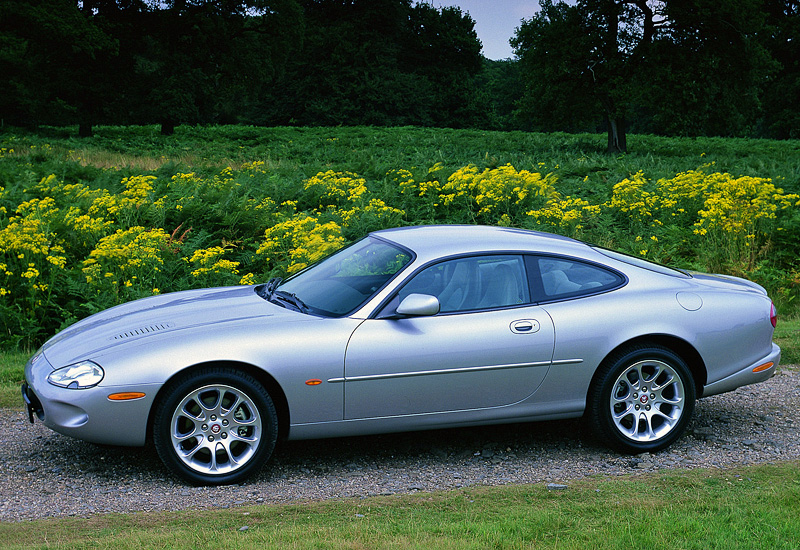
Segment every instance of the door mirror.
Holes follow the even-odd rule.
[[[400,304],[396,310],[397,315],[406,316],[431,316],[439,313],[440,307],[439,300],[434,296],[422,294],[409,294]]]

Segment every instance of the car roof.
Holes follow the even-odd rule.
[[[396,228],[372,232],[373,236],[385,239],[412,250],[423,260],[440,257],[487,251],[521,252],[525,251],[583,257],[594,257],[596,253],[585,243],[569,238],[553,234],[536,231],[504,227],[468,225],[430,225]]]

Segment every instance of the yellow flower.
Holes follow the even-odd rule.
[[[225,249],[219,246],[206,249],[201,249],[195,250],[190,259],[184,258],[184,260],[197,266],[190,274],[194,277],[198,277],[209,274],[215,274],[226,273],[239,274],[238,270],[239,262],[235,262],[221,258],[225,253]]]
[[[444,205],[459,204],[472,210],[477,209],[477,217],[487,217],[491,220],[499,219],[503,214],[514,215],[518,212],[525,212],[536,203],[541,204],[560,197],[554,186],[556,178],[553,174],[544,175],[526,170],[518,171],[510,164],[497,168],[480,171],[474,164],[460,169],[453,173],[442,188],[439,198]]]
[[[354,203],[361,199],[367,192],[366,181],[356,174],[349,172],[337,172],[330,170],[323,173],[319,173],[306,181],[304,188],[310,190],[317,192],[319,195],[320,206],[339,206],[344,202]]]
[[[302,269],[314,262],[342,247],[345,243],[341,227],[334,222],[320,223],[317,218],[301,213],[297,213],[291,218],[277,224],[265,232],[265,240],[255,253],[268,261],[288,264],[287,273],[293,273]]]

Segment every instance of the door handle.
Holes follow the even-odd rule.
[[[540,325],[537,320],[529,319],[525,319],[523,320],[519,320],[513,321],[510,325],[510,329],[513,333],[520,334],[529,334],[538,332],[540,329]]]

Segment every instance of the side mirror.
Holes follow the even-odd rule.
[[[400,304],[396,310],[397,315],[406,316],[430,316],[438,314],[441,306],[438,299],[434,296],[422,294],[409,294]]]

